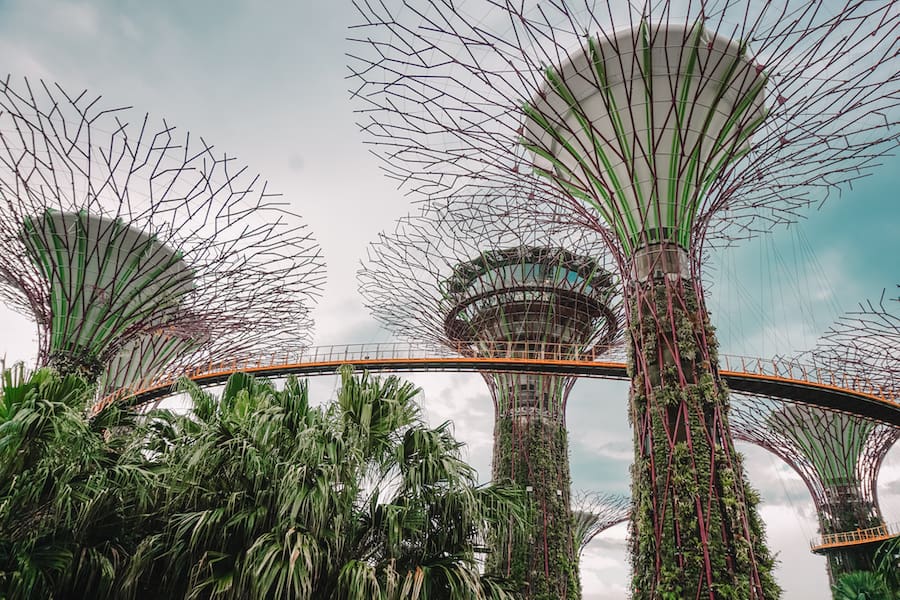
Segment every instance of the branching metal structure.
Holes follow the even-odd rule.
[[[742,396],[734,398],[731,413],[731,423],[735,438],[756,444],[770,451],[786,462],[800,475],[812,495],[823,536],[876,527],[884,523],[877,501],[877,476],[883,459],[900,435],[900,429],[870,421],[858,416],[765,398]],[[873,546],[854,545],[827,551],[829,573],[832,583],[846,572],[873,569]]]
[[[521,207],[536,219],[573,221],[596,230],[614,252],[624,280],[632,366],[631,413],[635,438],[631,550],[633,598],[702,597],[770,598],[779,596],[756,507],[728,429],[727,393],[718,376],[717,346],[704,303],[700,272],[704,246],[754,235],[797,219],[808,205],[822,201],[876,166],[883,153],[896,147],[900,79],[895,62],[900,14],[881,0],[855,0],[828,6],[818,0],[734,2],[724,0],[638,3],[548,2],[406,0],[393,3],[356,2],[364,23],[351,35],[357,43],[351,66],[365,130],[391,175],[412,191],[434,199],[455,195],[470,187],[503,186],[533,172],[545,182],[547,205],[525,201]]]
[[[577,494],[573,502],[574,534],[580,555],[596,536],[613,526],[628,520],[631,510],[631,503],[630,498],[621,495],[592,492]]]
[[[106,366],[98,382],[98,396],[101,404],[118,400],[152,381],[168,378],[177,378],[196,368],[215,363],[248,362],[261,356],[279,353],[299,353],[308,347],[309,319],[300,319],[290,323],[275,324],[262,321],[250,322],[245,315],[218,314],[186,320],[190,327],[169,326],[143,334],[126,345]]]
[[[198,348],[213,341],[209,334],[198,327],[183,331],[173,327],[164,329],[159,329],[141,335],[127,344],[107,363],[98,383],[101,399],[139,387],[141,381],[167,374],[172,368],[179,370],[181,360],[190,355]]]
[[[450,205],[433,205],[399,222],[393,233],[385,233],[370,247],[368,263],[360,273],[361,292],[376,318],[399,335],[413,340],[438,342],[465,356],[498,356],[522,359],[571,359],[590,351],[599,356],[620,337],[620,321],[617,280],[608,269],[607,252],[595,236],[537,226],[532,219],[507,216],[504,205],[535,192],[524,186],[455,198]],[[515,579],[528,598],[572,598],[579,594],[577,555],[570,501],[570,478],[565,413],[566,398],[575,380],[572,376],[500,372],[484,374],[495,407],[493,478],[499,481],[511,481],[526,489],[532,510],[525,537],[495,540],[487,569]]]
[[[732,426],[736,438],[757,444],[773,452],[798,472],[810,491],[816,508],[823,539],[839,534],[885,526],[877,500],[877,477],[885,456],[900,436],[900,428],[882,425],[859,416],[799,405],[788,406],[776,400],[742,397],[732,407]],[[840,318],[828,330],[814,349],[803,357],[825,368],[838,368],[883,390],[884,394],[893,396],[900,392],[900,305],[895,299],[886,301],[884,292],[878,302],[868,301]],[[827,548],[829,574],[832,581],[851,571],[872,569],[875,544],[857,544]]]
[[[885,289],[877,302],[869,300],[860,304],[858,308],[845,314],[826,331],[815,348],[802,358],[829,367],[833,367],[852,374],[886,391],[886,395],[900,393],[900,296],[888,297]]]
[[[106,370],[103,387],[108,389],[183,363],[189,357],[256,352],[288,339],[296,347],[309,332],[308,306],[315,296],[324,274],[319,250],[306,229],[260,178],[201,139],[124,108],[103,107],[101,100],[86,93],[71,94],[56,86],[25,81],[19,87],[7,80],[0,83],[0,244],[0,299],[38,322],[39,364],[97,379]]]

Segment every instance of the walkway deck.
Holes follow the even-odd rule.
[[[900,524],[895,523],[890,525],[884,524],[876,527],[824,535],[819,539],[812,540],[810,545],[813,552],[822,554],[831,549],[875,543],[885,541],[900,536]]]
[[[607,379],[627,379],[625,360],[587,354],[574,361],[551,358],[570,354],[546,345],[526,349],[530,355],[544,358],[520,358],[504,356],[469,356],[437,346],[396,343],[381,344],[355,344],[313,347],[296,356],[271,355],[242,360],[206,364],[181,374],[202,385],[212,385],[224,382],[233,373],[242,371],[264,376],[278,377],[293,374],[307,375],[330,374],[343,364],[350,364],[361,369],[396,372],[443,371],[530,372]],[[721,375],[732,390],[834,409],[875,419],[900,427],[900,401],[864,381],[799,363],[738,356],[721,355],[720,360]],[[172,376],[142,382],[133,389],[120,391],[101,402],[124,401],[134,404],[145,404],[169,395],[177,377]]]

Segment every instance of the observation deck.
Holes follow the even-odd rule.
[[[245,372],[260,376],[279,377],[291,374],[306,375],[332,374],[340,366],[346,364],[371,371],[404,372],[433,371],[514,372],[575,375],[580,377],[619,380],[628,379],[626,364],[621,358],[585,352],[576,360],[560,360],[549,357],[572,356],[571,352],[551,344],[535,344],[526,355],[538,358],[516,358],[493,353],[480,346],[478,356],[471,356],[472,344],[461,344],[455,351],[441,346],[409,343],[375,343],[310,347],[297,354],[271,354],[250,359],[207,363],[177,375],[142,380],[129,389],[120,390],[103,398],[98,406],[120,401],[133,405],[145,405],[172,394],[172,387],[179,377],[186,377],[200,385],[223,384],[234,372]],[[862,379],[784,359],[772,360],[741,356],[720,355],[720,374],[731,390],[834,409],[876,420],[900,427],[900,398]]]
[[[827,534],[810,542],[811,550],[815,553],[823,554],[832,549],[882,542],[900,536],[900,522],[890,524],[883,524],[875,527],[850,531]]]

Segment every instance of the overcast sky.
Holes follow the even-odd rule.
[[[410,210],[409,201],[382,175],[356,126],[346,78],[347,26],[355,20],[349,1],[174,1],[116,0],[85,2],[38,0],[0,0],[0,55],[13,78],[43,78],[73,90],[88,89],[112,105],[132,105],[190,131],[260,171],[305,218],[324,250],[329,279],[315,314],[317,344],[382,341],[391,339],[366,312],[356,291],[356,273],[369,241]],[[710,308],[725,352],[767,356],[806,349],[838,314],[898,283],[897,258],[900,247],[900,162],[890,157],[882,170],[838,199],[832,199],[799,226],[718,254],[710,286]],[[809,494],[797,476],[765,451],[743,445],[751,481],[762,492],[771,548],[780,553],[778,576],[789,600],[827,597],[824,559],[809,553],[808,542],[817,532]],[[627,493],[632,438],[626,422],[626,384],[585,381],[577,383],[568,404],[574,488]],[[489,475],[492,410],[483,380],[471,374],[431,374],[412,377],[423,387],[425,408],[433,422],[452,419],[483,479]],[[625,526],[618,526],[590,545],[581,564],[585,597],[594,600],[624,598],[627,581]],[[25,318],[0,307],[0,357],[34,362],[35,326]],[[900,521],[900,451],[895,449],[882,469],[879,492],[887,521]],[[312,389],[324,397],[332,392],[333,381],[324,377]]]

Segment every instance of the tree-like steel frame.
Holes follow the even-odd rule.
[[[434,204],[399,222],[392,233],[382,233],[369,250],[369,259],[360,274],[360,291],[377,319],[398,334],[410,340],[436,342],[465,356],[571,360],[587,352],[601,356],[621,338],[618,284],[610,271],[604,244],[589,233],[563,228],[555,229],[506,212],[505,205],[536,194],[523,179],[518,187],[456,197],[448,204]],[[572,512],[565,405],[575,377],[534,373],[484,372],[495,408],[493,479],[512,481],[526,489],[532,516],[523,537],[493,540],[487,563],[488,571],[512,578],[529,598],[571,598],[580,595],[577,560],[578,546]]]
[[[392,4],[356,2],[364,22],[352,35],[357,43],[351,66],[367,135],[387,164],[388,173],[408,188],[431,198],[452,196],[472,186],[504,185],[534,171],[546,181],[548,205],[523,202],[523,209],[539,219],[550,204],[567,208],[550,212],[593,229],[610,244],[624,279],[633,369],[631,413],[635,431],[632,537],[633,597],[709,597],[771,598],[779,595],[755,506],[729,433],[727,393],[718,376],[716,344],[706,312],[700,274],[704,246],[750,236],[796,220],[804,208],[828,197],[878,164],[880,155],[897,146],[898,71],[890,65],[896,54],[900,15],[883,2],[857,0],[827,9],[818,0],[736,2],[716,1],[631,3],[618,15],[609,4],[550,1],[532,6],[506,0],[446,3],[435,0],[409,0]]]
[[[885,526],[877,498],[877,478],[883,460],[900,436],[900,428],[877,423],[863,417],[816,407],[798,405],[788,406],[774,399],[741,396],[732,407],[732,425],[736,438],[756,444],[774,453],[797,471],[811,493],[818,517],[822,536],[828,536]],[[839,368],[857,378],[869,382],[892,395],[900,393],[900,305],[897,299],[885,299],[886,289],[879,300],[862,302],[858,308],[843,315],[827,330],[815,348],[801,355],[804,359],[824,368]],[[830,547],[826,551],[830,578],[833,582],[846,572],[873,569],[875,544]]]
[[[737,395],[732,399],[731,424],[735,438],[755,444],[768,450],[790,465],[800,476],[809,490],[815,506],[822,535],[851,532],[885,525],[877,500],[877,476],[885,456],[900,436],[900,428],[880,424],[856,415],[756,396]],[[873,548],[857,545],[826,550],[829,574],[832,583],[846,572],[873,569]]]
[[[860,304],[857,308],[842,315],[823,335],[816,347],[800,358],[829,368],[837,367],[894,394],[900,393],[900,296],[888,297],[886,288],[877,301],[868,300]],[[897,285],[894,294],[900,289]]]
[[[582,554],[593,539],[604,531],[616,525],[627,521],[631,511],[631,500],[626,496],[616,494],[593,492],[582,492],[575,495],[572,503],[575,523],[575,538],[579,548],[579,554]]]
[[[277,324],[247,313],[233,314],[226,312],[205,314],[185,319],[183,324],[156,328],[127,343],[106,365],[98,381],[98,409],[108,401],[123,397],[150,381],[160,378],[176,378],[202,365],[226,361],[247,361],[262,354],[281,352],[302,352],[309,347],[308,338],[311,328],[311,321],[306,310],[300,309],[292,316],[292,320]]]
[[[0,299],[38,323],[38,363],[97,379],[105,371],[104,388],[133,382],[138,374],[143,377],[184,370],[193,361],[248,356],[268,348],[299,348],[309,339],[309,306],[318,294],[324,271],[320,250],[301,221],[260,178],[227,154],[220,154],[204,140],[129,109],[105,106],[100,98],[84,92],[72,94],[55,85],[25,80],[18,86],[8,78],[0,83],[0,237],[5,251],[0,256]]]

